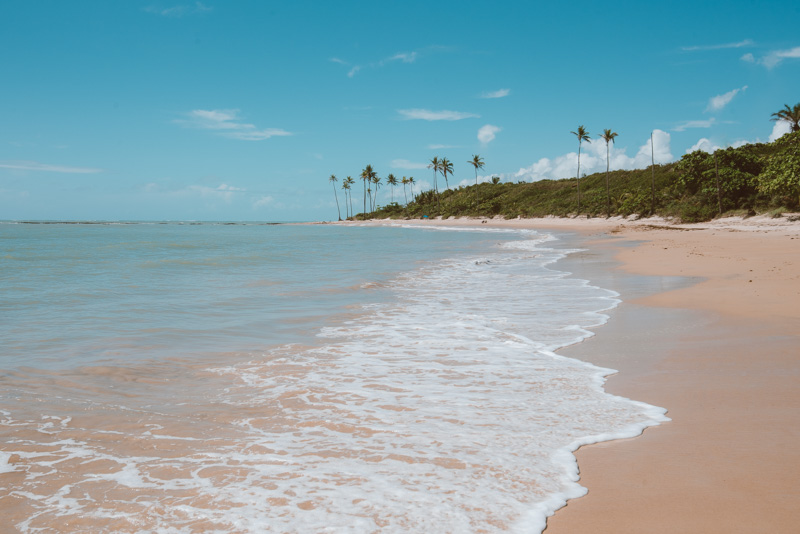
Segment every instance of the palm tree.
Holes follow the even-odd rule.
[[[334,185],[338,180],[336,176],[332,174],[329,179],[329,181],[332,185],[335,195],[336,202],[337,208],[338,221],[341,221],[340,210],[338,200],[338,196],[335,185]]]
[[[366,208],[367,188],[367,183],[371,184],[373,179],[377,174],[369,163],[362,171],[360,176],[364,183],[364,198],[363,213],[366,217]]]
[[[415,182],[415,180],[413,177],[413,176],[408,178],[408,182],[410,189],[411,187],[412,195],[412,202],[415,198],[415,196],[413,190],[413,186]]]
[[[791,108],[786,103],[784,109],[772,114],[772,121],[785,121],[790,122],[791,132],[796,132],[800,131],[800,102]]]
[[[394,187],[398,184],[398,181],[394,175],[390,173],[387,177],[387,183],[391,188],[391,202],[394,203],[393,196]]]
[[[372,178],[372,182],[375,186],[374,193],[372,200],[372,211],[375,211],[377,208],[377,196],[381,183],[381,179],[376,175]]]
[[[432,168],[434,172],[434,191],[436,195],[438,202],[438,182],[437,177],[438,173],[441,168],[441,163],[437,156],[434,156],[427,168]]]
[[[406,185],[408,184],[408,180],[404,175],[401,180],[402,185],[403,185],[405,202],[406,206],[408,203]]]
[[[349,184],[350,177],[348,176],[342,183],[341,188],[344,190],[345,194],[346,219],[349,219],[350,215],[348,204],[348,195],[350,188],[350,182]]]
[[[350,209],[350,216],[353,217],[354,213],[352,206],[352,193],[351,188],[355,181],[350,175],[343,181],[343,186],[346,185],[346,190],[349,195]]]
[[[609,143],[614,143],[614,139],[619,135],[615,132],[613,132],[609,129],[605,129],[603,134],[600,137],[606,142],[607,146],[607,171],[606,175],[607,197],[607,214],[609,218],[611,214],[610,196],[609,175],[609,153],[610,155]]]
[[[479,203],[478,198],[478,174],[477,176],[478,169],[483,169],[484,165],[484,162],[479,155],[473,155],[473,159],[467,162],[472,165],[475,169],[476,189],[476,209]]]
[[[578,203],[578,213],[580,213],[580,202],[581,198],[580,189],[580,159],[581,145],[583,141],[591,142],[589,135],[584,126],[580,125],[577,132],[571,132],[572,134],[577,136],[579,141],[578,164],[577,181]]]
[[[440,162],[440,169],[446,181],[446,188],[450,189],[449,188],[449,183],[447,179],[447,173],[453,174],[453,163],[448,160],[447,158],[443,158]]]

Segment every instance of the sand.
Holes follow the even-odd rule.
[[[560,352],[620,371],[606,382],[606,391],[667,408],[671,422],[649,429],[638,438],[608,442],[581,448],[576,454],[587,496],[571,501],[548,520],[547,534],[572,533],[797,533],[800,520],[800,325],[800,223],[787,218],[724,219],[700,225],[674,225],[659,219],[629,221],[622,219],[554,219],[407,221],[413,224],[486,225],[548,229],[581,234],[589,250],[566,260],[568,270],[621,293],[623,304],[612,312],[609,322],[596,330],[597,336]]]

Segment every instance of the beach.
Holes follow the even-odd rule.
[[[587,496],[572,500],[548,520],[547,533],[722,532],[792,532],[800,521],[799,501],[800,453],[797,449],[800,363],[800,276],[797,271],[800,246],[800,224],[787,219],[725,219],[699,225],[673,225],[660,220],[553,219],[406,221],[402,223],[496,226],[574,232],[583,236],[587,251],[564,260],[569,271],[621,293],[622,303],[592,338],[558,353],[620,371],[606,381],[607,392],[667,408],[671,422],[645,430],[643,436],[582,447],[577,453],[582,485],[590,490]]]

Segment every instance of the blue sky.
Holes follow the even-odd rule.
[[[607,127],[619,133],[611,158],[612,169],[649,165],[651,131],[658,162],[674,161],[689,150],[770,140],[786,126],[769,121],[771,113],[800,101],[800,36],[787,21],[800,20],[800,2],[548,2],[393,2],[129,1],[123,2],[6,0],[0,6],[0,219],[181,220],[336,220],[336,210],[329,175],[357,178],[364,165],[372,164],[380,175],[413,176],[422,189],[430,186],[433,174],[424,165],[435,155],[455,162],[455,184],[476,180],[468,159],[479,153],[486,163],[481,179],[496,175],[511,181],[574,176],[578,140],[569,133],[584,124],[595,141],[583,147],[581,166],[588,173],[605,169],[605,144],[595,139]],[[379,204],[391,200],[387,186],[380,191]]]

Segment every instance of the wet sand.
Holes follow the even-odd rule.
[[[592,339],[564,350],[560,353],[620,371],[606,381],[609,392],[667,408],[672,422],[649,429],[638,438],[608,442],[581,448],[576,454],[587,496],[572,501],[549,519],[547,533],[714,533],[795,532],[800,521],[800,449],[796,448],[800,427],[800,223],[781,219],[724,219],[703,225],[669,225],[660,220],[564,219],[430,221],[422,224],[486,225],[573,231],[585,237],[588,251],[566,260],[568,270],[621,293],[624,302]]]

